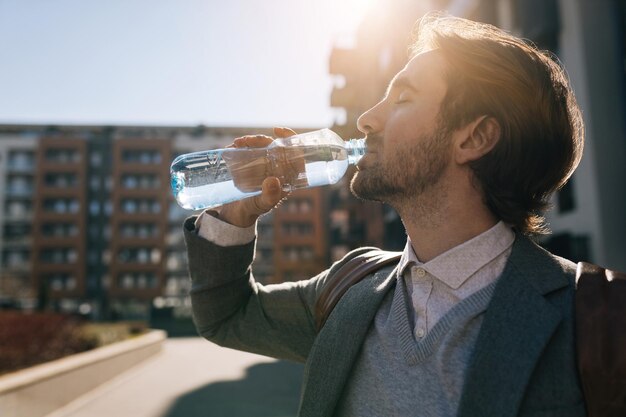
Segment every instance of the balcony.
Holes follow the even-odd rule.
[[[12,173],[29,174],[34,175],[35,165],[35,161],[15,161],[9,160],[7,164],[7,169],[8,173]]]
[[[25,261],[17,263],[15,262],[10,262],[3,265],[1,269],[5,272],[10,273],[23,273],[30,272],[31,270],[31,265],[29,261]]]
[[[16,212],[8,211],[4,212],[4,220],[5,224],[12,222],[29,222],[33,220],[34,214],[32,210]]]
[[[31,246],[33,241],[32,236],[30,235],[22,236],[4,236],[4,248],[15,247]]]
[[[5,192],[7,198],[26,198],[33,199],[34,187],[30,186],[31,187],[14,187],[8,186]]]

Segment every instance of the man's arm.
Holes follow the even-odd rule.
[[[322,276],[303,282],[264,286],[254,281],[251,271],[255,243],[254,239],[247,243],[230,246],[221,246],[198,235],[198,228],[202,226],[196,224],[196,217],[191,217],[185,223],[184,231],[188,250],[189,266],[192,283],[191,295],[194,319],[198,332],[206,338],[220,345],[275,357],[304,361],[315,337],[314,321],[312,314]],[[209,222],[220,222],[216,219],[208,219]]]

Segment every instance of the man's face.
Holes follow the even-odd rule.
[[[367,135],[367,154],[357,163],[358,170],[351,182],[351,189],[356,196],[366,199],[392,203],[412,197],[417,197],[429,188],[436,185],[447,167],[450,156],[450,137],[440,125],[439,110],[447,88],[443,77],[444,65],[443,57],[436,51],[428,51],[420,54],[411,59],[404,69],[397,74],[383,99],[360,117],[357,123],[359,129]]]

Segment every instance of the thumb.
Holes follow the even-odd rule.
[[[267,177],[262,184],[262,193],[252,198],[252,202],[254,206],[254,210],[260,215],[266,213],[275,207],[280,201],[283,196],[280,180],[275,177]]]
[[[295,131],[289,128],[283,127],[274,127],[273,129],[274,135],[275,137],[280,138],[284,138],[296,135]]]

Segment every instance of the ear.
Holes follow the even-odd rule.
[[[484,115],[478,118],[456,132],[454,144],[454,157],[457,164],[462,165],[479,159],[491,151],[495,146],[499,140],[501,135],[501,129],[497,120],[493,117]]]

